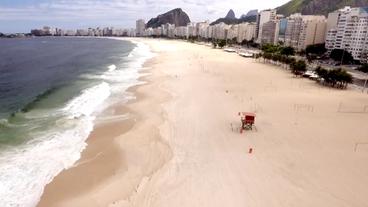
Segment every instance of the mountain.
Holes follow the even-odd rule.
[[[155,18],[150,19],[146,25],[147,28],[155,28],[159,27],[163,24],[169,23],[171,24],[175,24],[176,27],[181,26],[186,26],[189,22],[190,24],[190,19],[188,15],[180,8],[176,8],[166,13],[159,15]]]
[[[241,15],[241,19],[244,19],[251,16],[255,16],[258,15],[258,10],[257,9],[255,10],[251,10],[245,15],[246,14]]]
[[[220,18],[210,24],[211,25],[215,25],[221,23],[221,22],[229,25],[238,24],[245,22],[255,22],[256,20],[256,15],[248,16],[244,15],[243,14],[241,18],[237,19],[234,12],[231,8],[230,10],[224,18]],[[257,13],[258,15],[258,12]]]
[[[236,17],[234,11],[231,9],[230,9],[225,18],[228,19],[236,19]]]
[[[320,15],[328,15],[328,13],[332,12],[340,8],[342,8],[346,6],[357,7],[368,6],[368,0],[291,0],[291,1],[277,8],[277,13],[280,14],[287,16],[294,13],[301,13],[307,15],[311,14]]]

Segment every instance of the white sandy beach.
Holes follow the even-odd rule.
[[[323,87],[310,80],[296,78],[289,72],[279,67],[265,64],[217,49],[179,41],[139,39],[150,46],[157,56],[146,63],[150,76],[146,77],[147,84],[130,89],[138,96],[136,101],[123,105],[117,105],[107,110],[116,114],[131,114],[130,120],[98,125],[90,137],[87,148],[76,166],[61,173],[47,186],[39,207],[65,206],[69,207],[90,206],[131,207],[218,207],[230,206],[275,207],[364,207],[368,206],[368,127],[368,95],[355,90],[339,90]],[[237,129],[241,123],[237,112],[256,112],[256,130],[239,133]],[[248,154],[249,148],[253,148],[253,154]]]

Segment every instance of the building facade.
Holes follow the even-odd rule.
[[[288,46],[292,47],[300,51],[306,49],[310,45],[319,44],[323,44],[325,41],[325,36],[326,32],[327,22],[325,17],[321,15],[302,15],[299,13],[294,14],[287,18],[287,27],[286,25],[284,44]]]
[[[240,43],[245,40],[249,41],[251,40],[255,40],[256,36],[256,24],[254,23],[242,23],[238,25],[238,31],[237,38],[237,42]]]
[[[330,52],[334,49],[338,49],[345,50],[351,53],[354,59],[359,61],[363,63],[368,63],[368,7],[354,8],[346,7],[336,11],[329,14],[328,19],[328,30],[326,36],[326,49]]]
[[[275,20],[264,23],[262,26],[262,33],[260,37],[259,38],[259,42],[262,44],[277,44],[278,42],[279,26],[279,22],[278,20]]]
[[[276,20],[277,15],[276,13],[276,9],[271,9],[267,10],[264,10],[260,12],[257,16],[256,29],[257,38],[257,42],[261,43],[262,36],[263,30],[263,25],[264,23]]]
[[[136,21],[136,36],[144,36],[145,26],[145,21],[142,19],[140,19]]]

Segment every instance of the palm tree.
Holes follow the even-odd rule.
[[[292,64],[293,66],[296,62],[296,59],[292,57],[290,58],[289,56],[287,59],[287,64],[288,64],[290,69],[292,68]]]
[[[304,60],[300,60],[291,64],[292,71],[296,76],[303,75],[303,73],[307,70],[305,61]]]
[[[353,78],[351,74],[350,74],[345,70],[339,69],[329,70],[323,69],[325,68],[318,67],[315,71],[320,78],[323,79],[323,83],[328,85],[332,87],[336,87],[340,88],[345,89],[347,88],[348,84],[353,82]]]

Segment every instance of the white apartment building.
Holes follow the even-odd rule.
[[[136,36],[142,36],[144,35],[145,27],[145,21],[142,19],[140,19],[136,21]]]
[[[197,30],[196,23],[190,22],[192,23],[188,23],[187,28],[187,38],[190,37],[196,37],[197,35]]]
[[[72,30],[66,30],[65,35],[68,36],[75,36],[76,35],[76,31]]]
[[[310,45],[319,44],[323,44],[325,41],[325,36],[327,24],[325,16],[319,15],[301,15],[300,13],[296,13],[287,18],[287,25],[285,33],[285,45],[292,47],[300,51],[306,49]]]
[[[238,33],[239,29],[239,25],[230,25],[227,31],[227,36],[225,37],[229,40],[233,40],[234,38],[237,42]]]
[[[279,36],[279,20],[274,20],[264,23],[262,26],[262,33],[260,37],[259,38],[259,42],[262,44],[277,44],[278,42]]]
[[[173,24],[165,23],[167,24],[163,24],[161,27],[161,35],[165,37],[175,38],[174,37],[175,25]]]
[[[217,39],[227,39],[228,29],[229,31],[230,26],[222,22],[221,23],[214,25],[213,24],[212,38]]]
[[[214,38],[213,37],[213,34],[214,26],[209,26],[209,28],[208,26],[206,30],[206,34],[205,38],[210,39]]]
[[[173,24],[167,24],[167,36],[170,38],[174,38],[175,36],[175,25]]]
[[[267,10],[264,10],[259,13],[257,17],[257,22],[256,31],[258,40],[256,41],[259,42],[260,44],[263,31],[263,24],[270,21],[276,20],[277,15],[276,13],[276,9],[271,9]]]
[[[144,32],[143,36],[148,37],[148,36],[152,36],[154,34],[153,29],[154,28],[148,28],[144,30]],[[137,31],[136,34],[138,34]]]
[[[256,24],[254,23],[242,23],[238,25],[238,31],[237,38],[237,42],[240,43],[244,40],[250,41],[251,40],[256,38]]]
[[[334,49],[342,49],[346,50],[351,53],[354,59],[360,61],[364,63],[368,63],[368,7],[352,8],[346,7],[336,11],[329,14],[328,19],[328,24],[327,26],[328,30],[326,34],[326,49],[330,52]]]
[[[181,27],[176,27],[174,33],[176,37],[182,37],[180,38],[187,37],[188,31],[186,26],[179,26]]]
[[[77,29],[76,35],[79,36],[88,36],[88,30],[82,29]]]
[[[207,29],[210,25],[209,26],[209,22],[208,20],[204,22],[200,22],[196,24],[197,34],[199,37],[206,38],[207,40],[208,36],[207,33]]]
[[[160,27],[156,27],[158,28],[154,28],[153,31],[153,35],[158,37],[162,36],[162,28]]]

